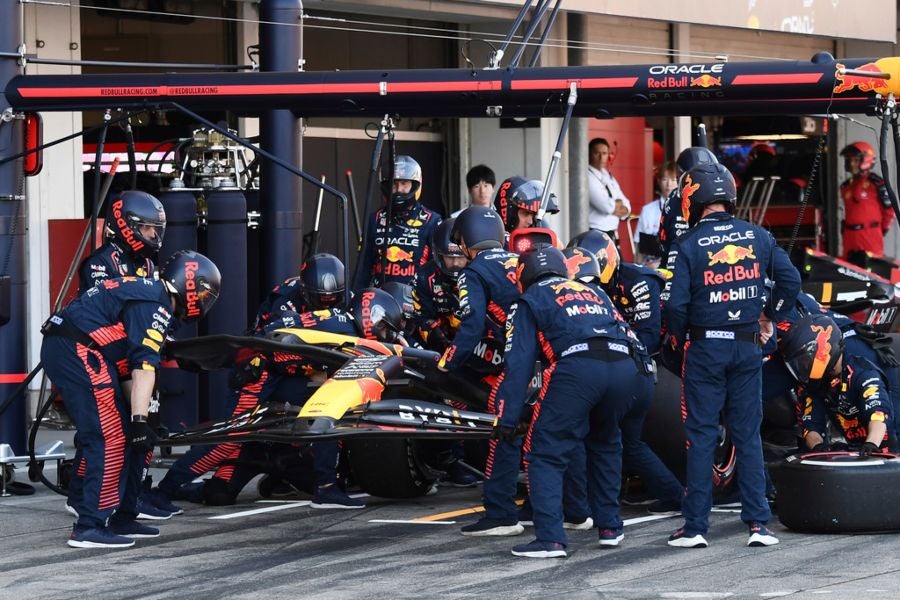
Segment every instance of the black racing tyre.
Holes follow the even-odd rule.
[[[654,390],[654,398],[645,420],[642,437],[654,452],[679,480],[684,484],[686,472],[686,438],[681,412],[681,379],[667,369],[659,369],[658,380]],[[720,426],[719,440],[715,452],[713,472],[713,493],[718,496],[723,495],[730,491],[736,475],[736,457],[735,450],[727,430],[724,426]]]
[[[379,438],[344,440],[353,481],[364,491],[370,495],[391,498],[410,498],[424,495],[429,491],[437,478],[438,474],[428,467],[419,444],[416,440],[402,438],[380,439]]]
[[[820,533],[884,532],[900,530],[900,458],[894,455],[859,456],[857,452],[828,452],[824,453],[809,453],[791,456],[771,468],[777,495],[777,515],[782,524],[794,531]]]

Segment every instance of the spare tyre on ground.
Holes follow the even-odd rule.
[[[777,515],[782,524],[795,531],[817,533],[846,533],[900,531],[900,458],[892,454],[861,456],[855,452],[827,452],[793,455],[771,468],[777,494]]]

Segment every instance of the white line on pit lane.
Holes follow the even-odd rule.
[[[455,521],[430,521],[408,520],[375,519],[371,519],[367,522],[372,523],[403,524],[432,525],[452,525],[458,523]]]
[[[733,593],[725,592],[664,592],[660,594],[660,598],[685,599],[691,600],[696,599],[711,599],[728,598],[734,595]]]
[[[208,519],[215,520],[219,520],[230,519],[277,511],[291,508],[295,508],[309,506],[312,502],[308,500],[296,501],[263,500],[259,503],[272,503],[275,505],[262,508],[249,510],[233,513],[208,517]],[[349,497],[354,498],[368,497],[368,494],[354,494]]]

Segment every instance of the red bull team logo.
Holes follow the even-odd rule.
[[[812,325],[811,329],[816,336],[815,338],[816,348],[810,373],[810,379],[821,379],[824,375],[829,362],[832,348],[830,341],[833,325],[825,327],[817,325]]]
[[[693,183],[692,178],[689,173],[685,177],[684,185],[681,191],[681,196],[682,200],[681,204],[682,216],[685,221],[689,221],[689,212],[691,196],[700,188],[700,185]]]
[[[136,238],[133,231],[126,221],[122,211],[124,204],[123,200],[118,199],[113,202],[112,209],[112,213],[116,226],[126,242],[133,251],[138,251],[144,247],[143,242]]]
[[[711,266],[718,264],[723,264],[734,265],[738,262],[747,259],[756,259],[752,245],[745,247],[737,246],[733,244],[728,244],[716,252],[707,252],[709,259],[708,265]]]
[[[581,269],[581,266],[590,262],[590,257],[586,255],[581,251],[576,249],[571,257],[566,257],[566,264],[568,273],[570,278],[576,277]]]
[[[860,75],[841,74],[841,70],[845,68],[845,64],[837,63],[835,75],[836,84],[832,90],[836,94],[847,92],[857,89],[862,92],[889,92],[889,87],[887,80],[875,77]],[[880,74],[883,72],[876,63],[866,63],[854,68],[855,71],[861,71]]]
[[[201,295],[197,290],[197,282],[195,275],[199,268],[198,262],[194,261],[187,261],[184,266],[185,284],[186,296],[185,294],[186,308],[186,315],[188,318],[201,316],[201,309],[198,303],[202,300]]]
[[[690,85],[693,87],[697,87],[708,88],[722,85],[722,77],[714,77],[708,74],[704,74],[697,77],[692,77]]]
[[[389,262],[410,262],[414,260],[413,254],[397,246],[389,246],[386,252],[386,257]]]

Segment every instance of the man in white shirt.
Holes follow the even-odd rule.
[[[593,138],[589,144],[589,152],[588,185],[590,209],[589,214],[589,228],[606,232],[612,238],[618,242],[618,231],[619,221],[626,218],[630,214],[631,206],[629,201],[622,191],[618,183],[607,169],[610,153],[609,143],[604,138]]]

